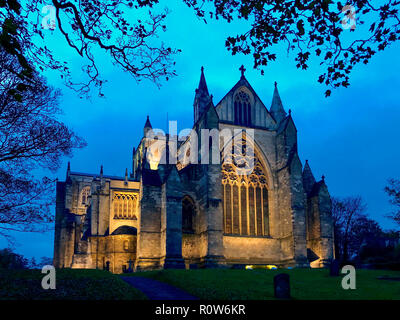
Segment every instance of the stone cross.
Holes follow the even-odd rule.
[[[241,72],[241,76],[244,77],[244,73],[246,70],[243,64],[239,69]]]
[[[282,273],[277,275],[274,278],[274,294],[275,298],[284,299],[290,299],[290,286],[289,275],[287,274]]]

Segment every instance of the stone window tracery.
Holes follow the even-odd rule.
[[[266,171],[263,165],[257,156],[254,157],[254,170],[246,170],[247,164],[234,160],[241,157],[246,161],[246,157],[242,154],[237,154],[237,149],[244,148],[238,144],[234,145],[232,157],[233,161],[225,161],[222,165],[223,208],[224,210],[224,234],[258,236],[269,236],[269,218],[268,195],[268,189]],[[240,142],[244,145],[244,139]]]
[[[240,91],[235,95],[234,100],[234,123],[239,125],[250,126],[252,122],[251,115],[251,101],[250,97],[247,93],[243,91]]]
[[[114,219],[121,219],[136,220],[137,218],[138,198],[137,194],[129,193],[115,192],[113,199],[114,215]]]

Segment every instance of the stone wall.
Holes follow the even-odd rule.
[[[224,254],[227,264],[279,264],[282,259],[280,240],[271,238],[249,237],[242,236],[238,237],[232,236],[224,236],[223,238]]]
[[[136,260],[136,252],[137,236],[133,235],[111,235],[103,237],[90,237],[89,241],[90,243],[90,254],[87,258],[89,268],[106,269],[107,263],[109,261],[109,271],[116,273],[122,273],[124,269],[128,269],[129,265],[128,261],[133,260],[132,268]]]

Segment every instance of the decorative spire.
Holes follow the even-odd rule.
[[[67,179],[70,175],[71,170],[70,166],[70,162],[68,160],[67,170],[67,174],[66,172]]]
[[[103,178],[103,165],[101,165],[100,172],[100,178]]]
[[[128,182],[128,170],[126,167],[125,174],[125,181],[124,181],[126,185]]]
[[[197,122],[198,120],[202,115],[210,101],[210,97],[209,93],[204,74],[204,67],[201,67],[201,74],[199,83],[198,87],[195,92],[196,92],[194,102],[194,122]]]
[[[270,112],[276,121],[278,123],[282,121],[286,116],[286,113],[283,107],[281,99],[278,91],[277,84],[275,81],[275,86],[274,90],[273,97],[271,105]]]
[[[325,177],[326,176],[322,175],[321,180],[324,184],[325,181]]]
[[[204,68],[202,65],[201,70],[201,75],[198,88],[197,90],[205,95],[207,95],[208,97],[209,94],[205,78],[204,73]]]
[[[149,119],[149,117],[147,114],[147,119],[144,126],[143,132],[143,136],[146,137],[148,133],[148,132],[152,130],[152,126]]]
[[[149,115],[147,115],[147,119],[145,123],[144,128],[152,128],[152,126],[149,119]]]
[[[303,185],[304,189],[307,193],[311,192],[312,189],[316,181],[313,174],[308,162],[308,160],[306,160],[303,171],[302,175],[303,179]]]

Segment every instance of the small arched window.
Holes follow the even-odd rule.
[[[129,244],[128,240],[125,240],[123,243],[123,247],[125,251],[128,251],[129,249]]]
[[[240,91],[235,95],[234,102],[234,106],[235,124],[239,125],[250,126],[252,121],[251,116],[251,101],[250,96],[246,93],[242,91]]]
[[[79,205],[83,207],[89,205],[90,187],[91,186],[87,186],[82,189],[80,194]]]

